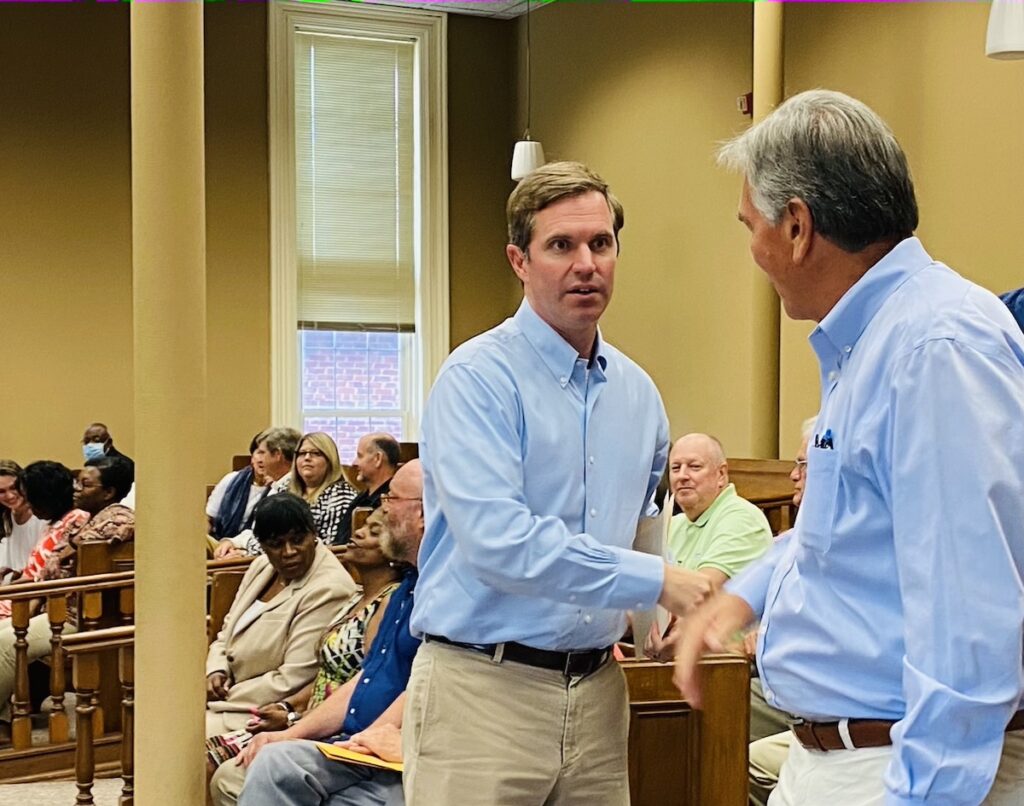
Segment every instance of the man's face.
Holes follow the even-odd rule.
[[[381,544],[385,555],[392,559],[414,563],[423,531],[422,506],[422,489],[415,483],[410,475],[402,467],[392,479],[389,493],[382,497],[382,509],[386,530],[381,537]]]
[[[750,231],[750,252],[755,262],[765,273],[781,299],[788,315],[792,318],[799,318],[800,292],[794,287],[791,254],[784,235],[785,217],[775,227],[760,213],[752,202],[750,187],[745,180],[743,187],[739,209],[738,218]]]
[[[707,444],[707,440],[697,437],[683,437],[673,447],[669,457],[669,478],[670,488],[676,501],[691,521],[699,517],[714,501],[727,483],[726,465],[719,463]]]
[[[514,271],[523,283],[525,297],[539,317],[580,351],[580,340],[593,339],[596,326],[612,295],[617,254],[612,213],[604,196],[594,191],[559,200],[535,215],[532,239],[526,253],[513,245],[507,246],[507,254]]]
[[[111,490],[103,487],[99,469],[95,467],[83,467],[74,483],[74,506],[95,515],[113,501],[113,494]]]
[[[807,450],[808,446],[808,439],[804,439],[795,460],[793,470],[791,471],[790,478],[794,486],[794,492],[792,501],[795,506],[799,506],[801,502],[806,480]]]
[[[358,441],[354,464],[357,474],[357,480],[362,483],[366,483],[373,478],[381,463],[381,452],[369,437],[365,436]]]
[[[101,443],[104,447],[104,453],[108,450],[112,441],[108,432],[103,426],[91,426],[85,430],[82,440],[83,445],[90,443]]]

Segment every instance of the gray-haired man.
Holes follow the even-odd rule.
[[[806,487],[794,534],[737,577],[688,623],[680,649],[677,681],[686,695],[699,701],[696,661],[702,647],[721,648],[740,627],[761,618],[757,658],[767,702],[801,718],[771,805],[1019,804],[1024,778],[1022,627],[1024,616],[1024,338],[1000,300],[931,258],[916,238],[917,206],[906,158],[890,129],[865,105],[838,92],[814,91],[797,95],[721,150],[720,160],[745,175],[739,217],[751,233],[751,254],[776,288],[790,317],[818,322],[809,339],[821,366],[822,405],[808,452]]]

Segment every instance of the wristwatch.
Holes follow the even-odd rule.
[[[288,701],[280,701],[275,704],[286,710],[286,723],[289,728],[296,723],[300,719],[300,715]]]

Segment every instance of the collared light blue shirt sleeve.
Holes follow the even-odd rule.
[[[561,518],[533,514],[524,495],[524,464],[517,422],[519,405],[506,389],[495,388],[479,373],[464,365],[455,365],[441,374],[431,393],[432,417],[424,428],[427,443],[441,448],[431,455],[439,508],[461,555],[481,581],[500,591],[605,609],[652,608],[660,594],[664,573],[662,558],[603,543],[586,533],[572,534]],[[659,468],[651,468],[651,481],[660,476]],[[664,467],[664,450],[659,450],[658,459]]]
[[[1024,388],[1024,370],[1005,349],[986,354],[984,340],[974,340],[975,347],[952,339],[932,339],[896,362],[892,395],[891,494],[894,545],[904,619],[903,684],[907,715],[892,728],[893,756],[885,778],[887,804],[940,804],[947,806],[977,804],[992,785],[1001,756],[1005,726],[1018,707],[1022,688],[1022,625],[1024,621],[1024,591],[1018,569],[1024,562],[1024,464],[1024,422],[1020,417]]]

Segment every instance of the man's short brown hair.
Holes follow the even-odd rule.
[[[548,206],[562,199],[592,192],[597,192],[604,196],[613,215],[613,232],[618,242],[618,234],[624,223],[624,213],[621,203],[609,190],[606,182],[583,163],[564,161],[547,164],[533,171],[522,179],[509,197],[506,210],[509,242],[525,253],[532,238],[535,215]]]

